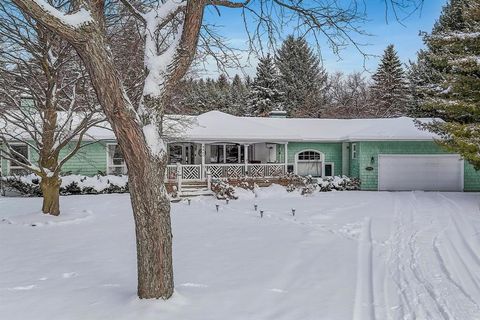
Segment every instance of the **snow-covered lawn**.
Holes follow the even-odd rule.
[[[63,212],[60,218],[44,217],[39,212],[40,198],[0,198],[0,318],[8,320],[97,319],[197,319],[201,320],[304,319],[462,319],[480,319],[480,194],[407,192],[401,193],[373,192],[341,192],[319,193],[306,197],[284,191],[278,186],[258,191],[258,198],[243,191],[240,199],[227,204],[210,198],[194,198],[191,203],[172,204],[176,293],[170,301],[141,301],[136,298],[136,264],[134,230],[128,195],[69,196],[60,198]],[[264,217],[253,210],[256,202]],[[215,208],[215,203],[220,203],[219,213]],[[297,210],[294,218],[291,212],[292,208]]]

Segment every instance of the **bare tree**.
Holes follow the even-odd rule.
[[[372,116],[369,83],[361,73],[356,72],[346,75],[342,73],[338,72],[330,76],[329,83],[330,88],[329,99],[329,106],[325,110],[321,117],[350,118],[364,118]]]
[[[4,146],[1,156],[27,171],[37,174],[41,179],[40,185],[43,195],[43,214],[60,215],[59,199],[60,175],[62,166],[77,153],[80,148],[85,145],[83,138],[89,128],[102,120],[94,106],[96,101],[86,73],[72,47],[58,36],[28,17],[23,16],[11,2],[5,1],[0,4],[0,36],[3,40],[0,50],[0,139]],[[28,158],[28,153],[23,152],[27,147],[33,152],[32,157]],[[16,143],[20,143],[24,146],[19,149]]]
[[[190,67],[196,55],[204,20],[204,10],[209,6],[220,13],[221,7],[236,8],[247,26],[254,26],[247,29],[252,49],[260,47],[262,42],[272,43],[287,25],[295,25],[297,33],[309,34],[313,37],[325,36],[335,50],[347,43],[356,44],[349,34],[362,31],[357,26],[362,13],[356,3],[342,8],[338,1],[314,0],[310,1],[278,0],[262,0],[238,2],[226,0],[161,0],[133,2],[126,0],[120,0],[144,27],[144,50],[145,80],[141,101],[137,107],[132,104],[115,64],[108,42],[106,29],[105,0],[77,0],[77,10],[68,14],[48,4],[43,0],[13,0],[22,10],[73,45],[85,64],[103,110],[111,124],[125,158],[129,173],[129,182],[137,239],[138,292],[139,298],[168,298],[173,294],[172,237],[170,218],[170,204],[163,183],[167,159],[163,133],[163,122],[164,112],[176,88]]]

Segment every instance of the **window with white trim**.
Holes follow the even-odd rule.
[[[324,174],[325,177],[333,177],[334,175],[334,163],[325,163]]]
[[[298,154],[298,160],[309,160],[307,161],[314,160],[321,160],[321,155],[319,152],[311,151],[304,151]]]
[[[123,175],[127,173],[127,169],[125,160],[118,144],[107,144],[107,153],[108,161],[107,174],[119,175]]]
[[[351,146],[352,150],[351,148],[351,155],[352,159],[357,159],[357,147],[356,143],[353,143]]]
[[[20,165],[19,163],[24,164],[28,164],[28,160],[27,162],[26,159],[29,159],[29,150],[27,145],[25,144],[13,144],[15,145],[10,145],[10,148],[14,151],[11,154],[12,158],[16,160],[17,161],[10,161],[9,166],[9,174],[12,175],[23,175],[27,174],[27,170]]]

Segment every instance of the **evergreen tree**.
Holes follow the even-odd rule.
[[[226,90],[228,89],[230,84],[229,83],[228,77],[224,74],[220,74],[217,80],[217,87],[221,90]]]
[[[224,112],[231,113],[230,84],[228,77],[224,74],[220,74],[216,82],[214,87],[215,89],[213,93],[215,110],[218,110]]]
[[[431,124],[422,126],[441,136],[440,144],[450,151],[457,152],[474,165],[476,169],[480,169],[480,12],[480,0],[451,0],[443,10],[440,18],[434,27],[431,34],[423,36],[427,48],[424,53],[423,61],[429,66],[429,70],[435,75],[432,80],[417,89],[424,95],[421,105],[426,112],[434,112],[445,121],[436,121]]]
[[[392,117],[404,115],[407,113],[407,104],[408,88],[405,73],[393,45],[389,45],[386,49],[376,72],[372,77],[373,81],[372,89],[373,101],[374,105],[372,107],[373,115],[379,117]]]
[[[231,107],[230,113],[236,115],[243,115],[247,112],[246,107],[247,90],[239,75],[237,73],[233,78],[230,90],[230,109]]]
[[[282,95],[279,89],[278,75],[274,65],[272,57],[269,54],[265,57],[259,59],[259,63],[256,70],[256,76],[251,86],[247,103],[247,114],[255,116],[266,116],[270,111],[281,108],[281,97]]]
[[[275,64],[279,70],[280,88],[284,95],[284,107],[290,116],[297,116],[318,117],[325,106],[325,100],[328,90],[327,85],[328,76],[326,72],[320,65],[320,61],[303,38],[296,38],[290,34],[285,40],[275,56]]]

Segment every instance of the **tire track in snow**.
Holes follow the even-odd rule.
[[[374,294],[373,283],[373,250],[371,228],[371,218],[365,218],[358,245],[357,268],[357,276],[356,291],[354,309],[353,320],[375,320]]]
[[[433,249],[439,262],[439,265],[441,269],[449,281],[478,309],[479,315],[480,313],[480,306],[467,291],[461,285],[461,284],[456,281],[453,277],[451,273],[448,269],[444,259],[443,258],[440,251],[438,244],[438,239],[439,235],[436,235],[433,241]],[[466,267],[464,261],[461,261],[461,262],[466,269]],[[477,287],[478,289],[478,284],[475,283]],[[461,259],[460,256],[457,258]],[[472,280],[474,280],[473,277]]]
[[[471,229],[469,230],[473,235],[477,232],[472,232],[471,227],[459,214],[454,214],[453,212],[461,213],[464,209],[444,195],[439,194],[440,197],[447,202],[447,206],[455,210],[449,210],[449,215],[453,228],[449,228],[448,230],[452,230],[453,234],[449,234],[445,238],[451,249],[449,253],[454,256],[456,262],[457,260],[456,274],[459,279],[456,282],[453,278],[452,274],[448,269],[446,264],[444,263],[445,270],[450,274],[450,278],[457,284],[464,296],[474,304],[477,310],[478,314],[480,314],[480,305],[478,297],[480,296],[480,280],[478,276],[480,269],[479,257],[464,234],[466,230]],[[439,259],[443,259],[439,248],[437,247],[436,249]],[[458,220],[463,220],[463,228],[461,228]],[[473,292],[476,292],[477,299],[474,298]],[[458,241],[454,241],[456,237]],[[447,234],[447,229],[445,233]]]
[[[399,261],[402,257],[399,247],[401,234],[401,222],[400,224],[401,217],[396,198],[392,197],[394,212],[394,219],[392,225],[392,231],[388,240],[388,245],[386,248],[386,270],[384,280],[384,293],[386,304],[386,315],[388,319],[395,319],[395,315],[391,313],[396,310],[400,313],[398,319],[407,319],[405,314],[411,314],[413,311],[410,301],[406,294],[403,284],[404,282],[399,275],[403,274],[403,267]],[[397,293],[396,297],[389,297],[390,292],[389,287],[390,281],[397,290],[396,293]],[[391,300],[396,299],[396,304],[392,307]],[[398,244],[395,246],[391,245],[393,244]]]
[[[407,243],[407,255],[397,262],[408,266],[408,270],[403,269],[403,274],[396,275],[398,279],[405,279],[408,284],[404,289],[414,304],[415,312],[396,319],[414,318],[427,319],[479,319],[478,315],[480,314],[478,304],[473,297],[459,282],[454,280],[448,268],[442,257],[438,242],[440,238],[445,236],[447,230],[460,231],[452,224],[447,224],[453,212],[459,211],[460,207],[452,211],[450,207],[442,205],[442,201],[430,201],[430,194],[416,201],[404,201],[400,210],[408,206],[413,207],[402,212],[403,220],[400,227],[404,233],[400,238],[402,242]],[[463,259],[462,254],[458,252],[458,260]],[[450,241],[451,237],[446,236],[445,240]],[[451,248],[456,249],[453,243]],[[417,207],[419,203],[422,207]],[[451,263],[456,263],[453,259]]]
[[[418,230],[412,234],[409,240],[409,248],[411,257],[410,262],[410,268],[414,276],[418,283],[422,285],[426,292],[430,297],[443,319],[451,319],[450,312],[447,308],[447,306],[444,300],[436,291],[433,283],[428,280],[426,275],[421,271],[418,265],[420,262],[417,256],[418,252],[418,248],[416,246],[416,239],[418,235]],[[442,303],[439,302],[442,301]]]
[[[465,231],[460,228],[459,223],[459,219],[458,215],[454,214],[453,215],[451,211],[449,211],[451,219],[459,237],[462,242],[474,261],[476,262],[479,267],[480,265],[480,258],[478,254],[477,254],[472,246],[469,241],[465,238],[464,232]],[[461,212],[464,210],[460,206],[450,199],[444,195],[442,194],[438,194],[442,199],[446,200],[446,201],[451,207],[455,208],[456,213],[457,212]],[[467,230],[467,224],[463,223],[463,224]]]
[[[397,294],[402,302],[399,313],[391,314],[392,310],[387,308],[389,318],[404,319],[450,319],[450,313],[445,302],[438,294],[435,289],[435,285],[422,270],[421,266],[424,265],[429,269],[428,260],[418,254],[422,247],[417,240],[419,233],[429,235],[425,231],[432,227],[427,225],[423,230],[417,227],[424,224],[415,219],[419,217],[423,219],[428,218],[428,214],[423,212],[419,215],[415,202],[417,201],[415,193],[402,194],[398,192],[395,196],[395,219],[393,232],[390,238],[389,248],[390,252],[390,258],[387,262],[390,275],[397,288]],[[406,196],[406,199],[398,199]],[[401,205],[397,204],[401,200]]]

